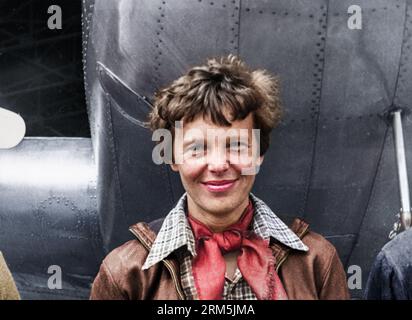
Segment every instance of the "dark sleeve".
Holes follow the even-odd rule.
[[[402,272],[398,268],[391,260],[389,256],[385,254],[385,251],[381,251],[376,258],[373,265],[366,285],[364,298],[371,300],[401,300],[408,299],[407,292],[404,286],[404,282],[402,278]]]

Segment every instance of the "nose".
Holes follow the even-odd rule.
[[[210,152],[208,152],[207,157],[207,161],[208,169],[213,172],[216,173],[221,173],[226,171],[229,167],[229,159],[226,154],[226,150],[218,150],[222,148],[213,148],[215,149]]]

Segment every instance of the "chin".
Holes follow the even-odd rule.
[[[218,199],[208,200],[206,199],[205,203],[206,205],[205,207],[207,208],[208,212],[212,212],[216,213],[227,212],[231,211],[236,208],[236,205],[234,205],[235,201],[231,199],[230,199],[216,198]]]

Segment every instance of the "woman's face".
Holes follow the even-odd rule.
[[[261,164],[264,156],[259,156],[259,145],[258,132],[253,132],[253,117],[250,113],[245,119],[232,122],[231,127],[222,127],[200,117],[188,123],[183,122],[183,129],[175,133],[174,152],[176,163],[171,165],[173,170],[179,172],[182,183],[188,195],[188,201],[202,211],[212,215],[221,216],[232,212],[241,206],[246,206],[255,178],[256,170]]]

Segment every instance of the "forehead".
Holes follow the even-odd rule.
[[[243,129],[252,130],[254,125],[253,116],[251,112],[245,119],[241,120],[236,120],[231,122],[231,126],[224,126],[217,124],[213,123],[210,119],[200,116],[196,118],[192,121],[188,122],[183,121],[183,133],[187,133],[193,129],[198,129],[195,131],[201,131],[205,132],[208,130],[218,130],[224,132],[233,131],[233,129]]]

